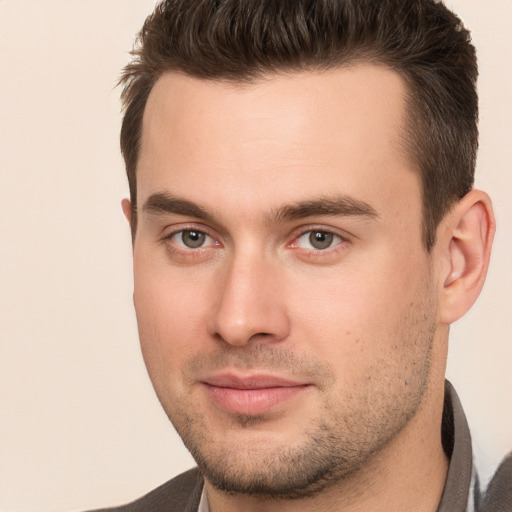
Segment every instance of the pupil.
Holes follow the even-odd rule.
[[[196,231],[185,231],[182,235],[182,240],[185,245],[190,248],[197,248],[201,246],[204,242],[205,237],[204,233]]]
[[[317,249],[325,249],[329,247],[332,243],[333,239],[333,234],[325,232],[318,231],[311,233],[309,238],[312,246]]]

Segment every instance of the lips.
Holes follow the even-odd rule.
[[[309,388],[308,384],[292,381],[275,376],[259,374],[242,377],[232,374],[221,374],[207,377],[202,382],[210,399],[218,406],[227,412],[246,415],[261,415],[294,398]]]

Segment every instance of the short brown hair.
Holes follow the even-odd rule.
[[[383,64],[399,73],[407,83],[407,125],[404,139],[408,152],[420,175],[423,201],[423,240],[427,251],[434,247],[437,225],[450,207],[470,190],[473,184],[478,137],[478,103],[476,89],[477,72],[476,54],[469,35],[458,17],[437,0],[167,0],[159,3],[145,22],[132,53],[133,59],[125,68],[121,78],[124,115],[121,132],[121,149],[125,160],[132,204],[132,230],[136,230],[136,169],[141,138],[143,114],[148,96],[157,79],[166,71],[177,71],[205,80],[251,81],[274,72],[331,69],[358,61]]]

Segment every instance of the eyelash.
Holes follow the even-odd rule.
[[[292,235],[292,241],[286,246],[294,250],[300,250],[303,256],[309,258],[320,257],[337,252],[343,247],[344,248],[349,242],[348,238],[333,230],[326,229],[321,227],[309,227],[306,229],[302,229],[298,232]],[[185,226],[171,232],[163,237],[161,241],[171,253],[178,253],[187,256],[199,256],[207,250],[211,248],[221,248],[223,244],[203,228],[198,228],[194,226]],[[187,232],[195,232],[211,239],[215,243],[205,246],[203,245],[196,248],[190,247],[187,248],[176,246],[176,243],[172,244],[172,239],[176,236]],[[332,236],[337,242],[323,249],[317,249],[313,248],[309,249],[299,247],[299,241],[302,237],[313,233],[321,233]]]
[[[211,245],[206,246],[202,246],[195,248],[189,248],[172,246],[168,241],[172,243],[172,239],[177,235],[182,234],[182,235],[187,232],[194,232],[207,237],[214,241],[213,247],[221,247],[221,244],[215,237],[208,233],[208,231],[203,228],[198,228],[194,226],[186,226],[175,230],[164,236],[161,240],[162,243],[166,245],[167,249],[173,252],[187,253],[188,255],[192,255],[200,253],[209,248],[212,247]]]
[[[349,241],[348,237],[341,234],[333,230],[320,227],[308,226],[307,228],[300,231],[293,236],[293,241],[288,246],[295,250],[300,250],[303,257],[312,258],[318,257],[319,258],[325,257],[329,255],[333,255],[338,252],[343,248],[345,248]],[[299,245],[299,240],[309,234],[310,236],[314,233],[320,233],[331,236],[338,241],[329,246],[324,249],[317,249],[313,248],[309,249],[301,248]]]

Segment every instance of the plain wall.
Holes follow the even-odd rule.
[[[131,298],[132,282],[129,231],[120,209],[120,199],[128,194],[118,143],[120,120],[118,94],[114,85],[142,22],[152,9],[154,0],[0,0],[0,511],[5,512],[61,512],[122,503],[140,495],[194,464],[157,403],[141,358]],[[484,478],[512,446],[512,35],[512,0],[457,0],[450,3],[473,31],[480,59],[481,133],[477,185],[489,192],[494,201],[498,225],[493,258],[484,292],[472,311],[452,328],[448,374],[464,403]]]

